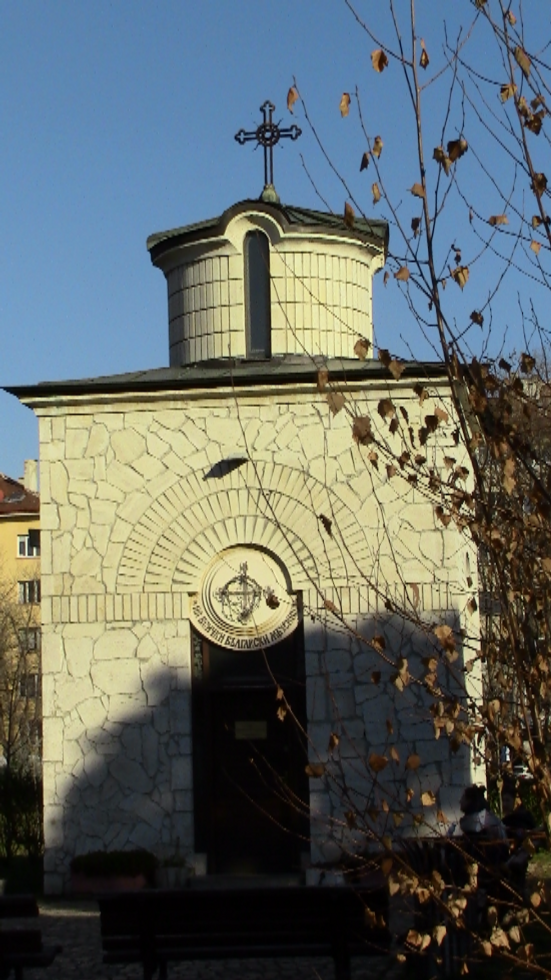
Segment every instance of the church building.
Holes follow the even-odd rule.
[[[417,489],[407,458],[402,468],[388,466],[378,444],[400,447],[407,421],[416,430],[440,408],[439,437],[423,450],[435,472],[445,474],[449,454],[461,464],[447,375],[438,363],[402,363],[396,372],[373,354],[372,279],[385,263],[389,229],[384,221],[356,219],[352,224],[335,215],[282,204],[270,187],[261,198],[232,205],[220,216],[150,236],[147,245],[152,263],[167,278],[169,367],[125,374],[7,389],[37,413],[40,435],[44,812],[46,892],[67,890],[71,857],[88,851],[146,848],[165,861],[182,854],[196,874],[296,874],[309,882],[351,850],[369,847],[368,813],[400,809],[403,832],[434,826],[455,813],[462,788],[474,779],[473,749],[436,736],[426,686],[407,682],[436,639],[415,623],[447,623],[457,633],[476,634],[476,613],[466,611],[477,568],[460,531],[439,521],[433,501]],[[422,794],[431,794],[435,805],[421,807]],[[452,668],[462,670],[463,652]]]

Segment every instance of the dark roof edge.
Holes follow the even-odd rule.
[[[72,381],[45,382],[34,385],[4,387],[5,391],[20,399],[46,399],[55,396],[73,396],[123,393],[225,388],[230,387],[241,388],[271,385],[279,386],[301,383],[316,385],[318,372],[322,367],[328,369],[330,382],[384,381],[397,383],[388,369],[378,362],[354,362],[346,364],[320,360],[319,365],[282,367],[278,370],[263,369],[257,361],[254,365],[254,374],[250,369],[250,362],[247,370],[237,365],[214,369],[163,369]],[[400,380],[447,380],[447,370],[442,362],[404,362],[405,366]]]
[[[385,259],[387,254],[389,238],[389,230],[388,223],[380,219],[356,219],[355,228],[350,228],[346,226],[343,218],[328,212],[326,216],[327,221],[323,221],[324,212],[318,212],[289,205],[268,203],[261,200],[244,200],[229,207],[219,217],[209,219],[187,226],[153,234],[148,237],[146,243],[153,265],[164,253],[184,244],[189,244],[209,238],[215,238],[223,235],[230,221],[237,215],[253,209],[270,215],[276,219],[285,231],[295,227],[311,228],[318,230],[322,229],[330,235],[345,235],[362,243],[378,244],[384,248]],[[291,216],[300,214],[311,217],[310,221],[293,221]],[[370,228],[384,228],[384,233],[379,236],[369,231]]]

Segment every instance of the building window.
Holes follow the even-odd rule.
[[[247,343],[247,356],[251,358],[269,358],[271,354],[271,310],[270,287],[270,256],[269,241],[266,235],[259,231],[254,231],[246,234],[244,246],[245,272],[245,296]]]
[[[40,652],[41,648],[41,632],[40,628],[33,627],[19,630],[19,642],[21,651],[25,653],[34,652]]]
[[[22,604],[36,604],[40,603],[40,580],[27,580],[18,582],[19,592],[19,602]]]
[[[20,679],[20,697],[28,699],[38,699],[40,692],[39,673],[29,673]]]
[[[27,535],[19,535],[17,539],[17,556],[20,558],[35,558],[40,556],[40,531],[30,529]]]

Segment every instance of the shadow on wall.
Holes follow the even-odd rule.
[[[317,624],[305,628],[309,734],[309,762],[318,777],[310,780],[312,863],[323,865],[365,850],[375,838],[443,834],[460,817],[459,802],[464,787],[475,781],[485,782],[485,772],[474,748],[466,744],[468,720],[463,647],[458,641],[449,659],[429,626],[426,633],[398,616],[386,615],[370,621],[358,620],[355,625],[358,636],[376,640],[377,650],[357,638]],[[480,684],[469,674],[469,697],[480,693]],[[457,632],[459,620],[450,612],[447,624]]]
[[[74,707],[66,721],[63,745],[63,763],[57,763],[54,781],[45,778],[45,891],[58,894],[66,888],[71,857],[91,851],[142,848],[161,854],[175,850],[179,840],[183,853],[193,850],[193,808],[191,740],[191,693],[189,676],[183,678],[180,670],[158,667],[147,675],[147,682],[125,693],[87,699]]]
[[[425,635],[391,614],[375,619],[358,618],[353,625],[359,635],[381,638],[378,653],[351,634],[305,617],[304,629],[310,776],[311,853],[313,864],[335,863],[350,851],[362,851],[373,832],[396,836],[447,831],[440,817],[456,820],[462,788],[474,780],[471,753],[465,744],[451,745],[468,718],[463,709],[463,650],[458,647],[455,663],[448,664],[434,635]],[[62,741],[62,761],[45,763],[45,891],[60,894],[67,886],[71,857],[92,851],[145,848],[164,858],[178,850],[183,856],[194,852],[191,676],[189,670],[144,662],[133,672],[130,661],[105,660],[92,662],[90,673],[99,692],[95,697],[88,682],[79,696],[79,681],[74,681],[72,704],[62,719],[45,719],[46,742],[55,736]],[[439,713],[437,687],[456,699],[461,711]],[[417,681],[436,672],[438,685]],[[435,722],[441,726],[439,739],[435,739]],[[456,628],[458,622],[450,616],[449,625]]]

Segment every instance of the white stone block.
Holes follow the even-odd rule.
[[[118,659],[101,661],[94,663],[91,669],[91,676],[95,687],[109,695],[116,694],[132,695],[138,693],[142,688],[138,665],[135,659]]]
[[[135,653],[138,645],[138,638],[132,630],[125,628],[114,628],[108,630],[98,638],[94,646],[94,657],[96,661],[106,661],[132,658]]]

